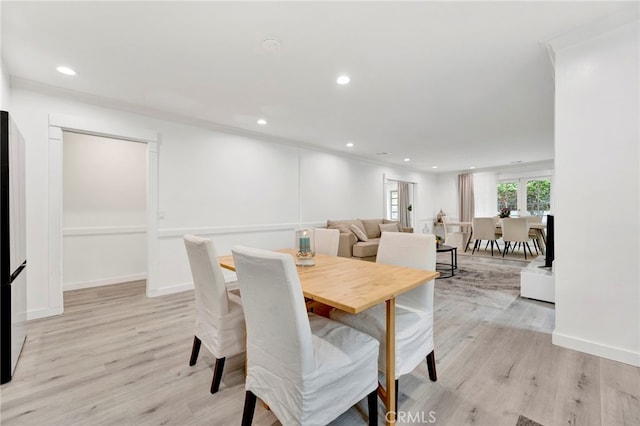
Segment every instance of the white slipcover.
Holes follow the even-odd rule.
[[[245,352],[245,325],[241,299],[236,295],[228,292],[226,287],[225,278],[218,261],[215,248],[210,239],[185,234],[184,239],[194,283],[195,301],[196,312],[195,335],[210,352],[217,358],[223,358]]]
[[[314,228],[314,238],[315,252],[321,254],[332,256],[337,256],[338,252],[340,235],[340,231],[338,229],[318,228]]]
[[[242,295],[247,327],[247,366],[246,389],[267,403],[272,411],[283,425],[324,425],[336,418],[376,389],[378,383],[376,359],[379,345],[376,340],[367,335],[325,318],[307,313],[297,271],[291,255],[244,247],[234,247],[233,254]]]
[[[427,355],[434,350],[433,331],[433,302],[434,280],[396,297],[396,378],[409,373],[425,360]],[[383,232],[380,241],[376,262],[434,271],[436,260],[436,248],[434,235],[426,234]],[[331,318],[375,337],[380,343],[378,362],[380,371],[386,372],[386,307],[384,302],[358,314],[351,314],[336,310],[331,311]]]

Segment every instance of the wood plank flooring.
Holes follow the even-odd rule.
[[[188,367],[194,321],[193,291],[155,298],[146,298],[144,281],[65,292],[65,314],[28,323],[28,338],[13,381],[1,387],[1,424],[6,425],[240,425],[244,396],[244,355],[228,359],[220,391],[215,396],[209,393],[214,357],[203,348],[196,366]],[[553,305],[519,298],[504,310],[438,295],[436,290],[435,335],[438,382],[429,382],[426,364],[422,364],[411,374],[400,378],[399,424],[413,424],[514,426],[520,414],[546,426],[564,425],[640,425],[640,369],[551,345],[551,336],[554,320]],[[366,399],[334,421],[334,425],[367,425]],[[258,403],[254,425],[278,425],[276,417]],[[380,403],[380,422],[384,420]]]

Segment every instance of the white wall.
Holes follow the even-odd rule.
[[[639,50],[639,25],[636,21],[587,40],[556,49],[556,141],[555,146],[556,178],[555,206],[556,242],[555,247],[556,327],[552,337],[555,344],[635,365],[640,367],[640,163]]]
[[[27,199],[28,257],[30,261],[29,318],[50,315],[48,262],[49,248],[47,244],[49,195],[48,180],[48,115],[53,113],[98,119],[107,124],[147,129],[160,134],[158,179],[159,185],[159,227],[156,245],[158,254],[157,273],[147,272],[158,279],[150,283],[149,294],[156,295],[192,288],[192,284],[182,238],[187,232],[212,236],[220,254],[229,253],[232,245],[243,244],[267,248],[294,247],[294,228],[324,223],[328,219],[381,217],[383,213],[383,173],[392,178],[417,182],[416,215],[434,216],[435,178],[431,175],[295,146],[262,141],[254,137],[241,136],[97,106],[83,101],[62,98],[57,94],[45,94],[21,85],[13,88],[12,97],[14,116],[27,142]]]
[[[63,132],[63,281],[65,290],[131,281],[146,278],[147,260],[146,251],[146,202],[147,144],[69,132]]]

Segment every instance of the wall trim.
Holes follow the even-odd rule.
[[[300,224],[293,223],[271,224],[239,225],[233,226],[190,227],[172,228],[162,228],[158,230],[158,238],[162,239],[175,238],[182,238],[185,234],[204,235],[221,235],[232,234],[255,233],[277,232],[284,231],[294,231],[301,228],[321,227],[326,226],[326,222],[307,222]]]
[[[64,291],[74,290],[88,288],[110,285],[124,283],[134,281],[144,280],[148,277],[146,273],[139,273],[137,274],[133,274],[122,276],[114,277],[103,279],[94,280],[82,282],[68,283],[63,284]]]
[[[48,317],[57,316],[63,314],[63,307],[53,307],[51,308],[42,308],[34,309],[27,311],[27,321],[34,320]]]
[[[143,234],[147,232],[147,227],[144,225],[127,225],[125,226],[99,226],[77,227],[73,227],[63,228],[63,236],[83,236],[106,235],[131,234]]]
[[[147,297],[157,297],[186,291],[194,289],[193,283],[183,283],[177,285],[161,287],[147,292]]]
[[[640,367],[640,353],[631,351],[624,349],[601,344],[596,342],[590,341],[567,335],[554,331],[552,334],[552,343],[555,345],[601,357],[628,364],[633,366]]]

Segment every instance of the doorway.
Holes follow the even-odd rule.
[[[63,131],[63,287],[64,291],[142,280],[147,277],[146,217],[147,146],[143,143],[73,132]]]
[[[415,195],[415,182],[411,182],[393,179],[384,177],[383,191],[384,207],[384,219],[399,221],[403,227],[413,227],[415,222],[415,211],[414,207]]]
[[[40,316],[58,315],[64,313],[63,298],[62,261],[63,237],[63,131],[73,132],[143,143],[146,144],[147,179],[146,196],[146,227],[147,267],[146,294],[148,298],[153,294],[152,287],[157,284],[158,256],[158,246],[157,242],[158,226],[158,151],[159,134],[152,130],[141,128],[116,118],[96,118],[49,114],[49,153],[48,176],[49,187],[48,230],[48,307],[46,311],[41,312]]]

